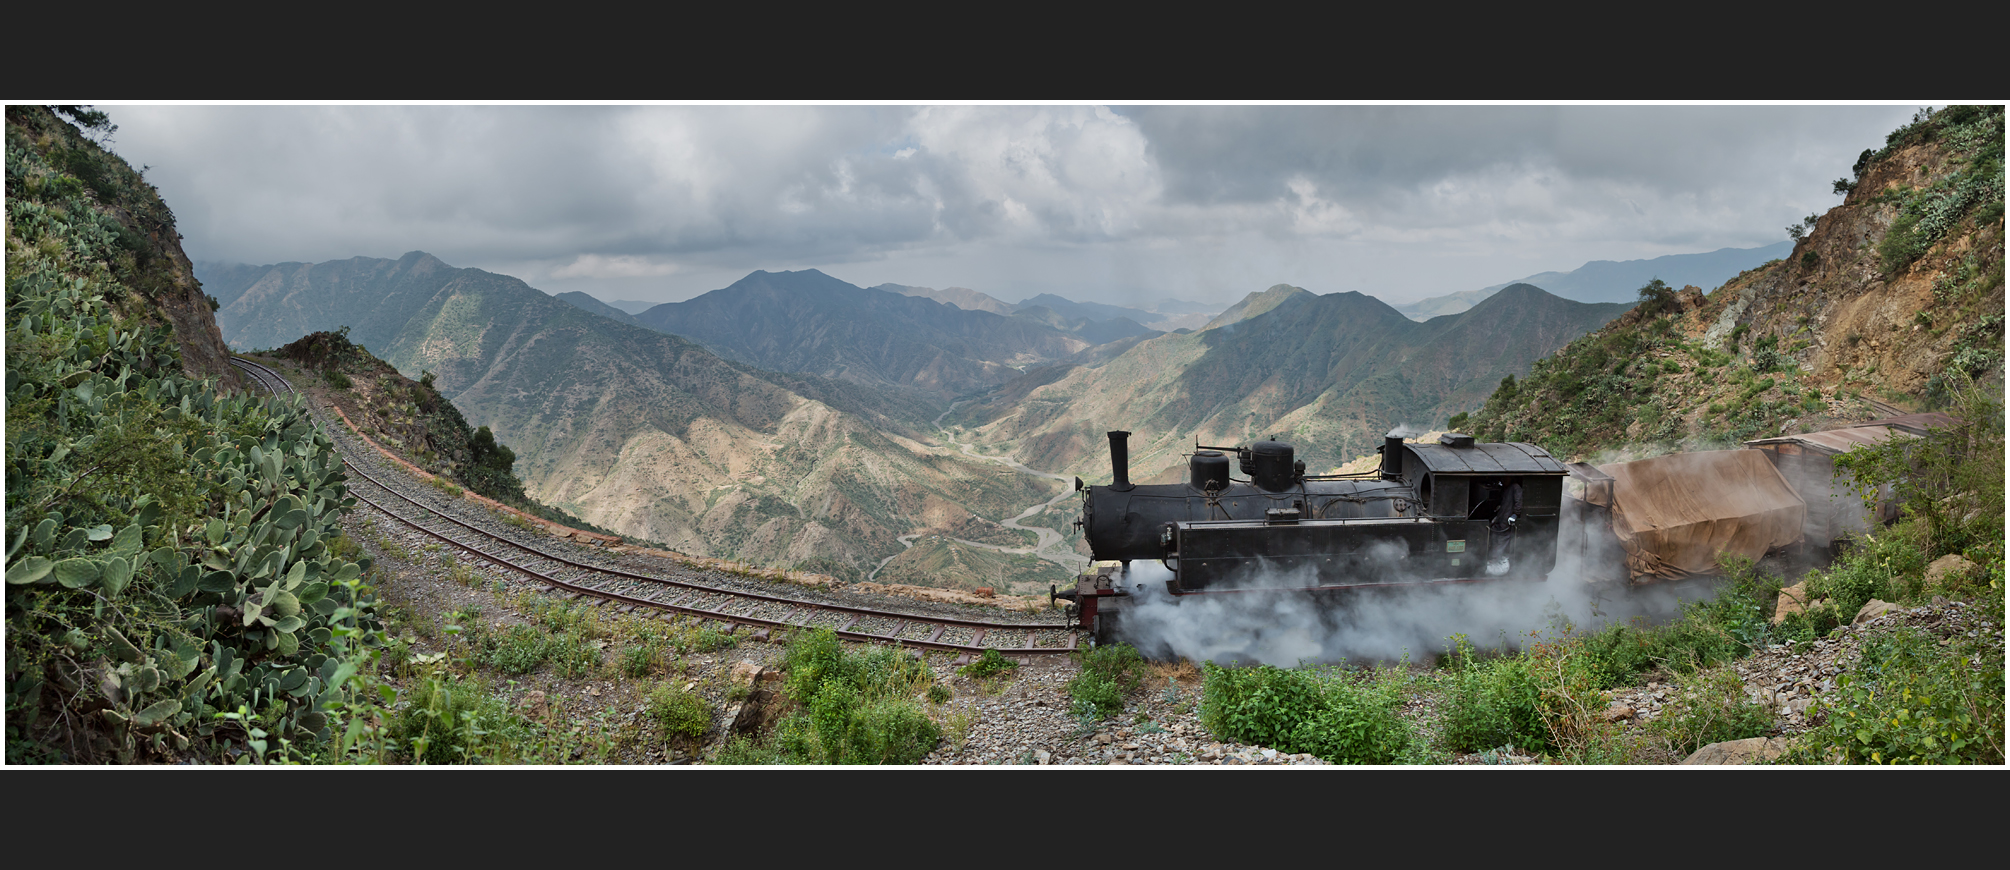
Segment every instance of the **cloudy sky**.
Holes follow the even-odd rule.
[[[148,174],[176,213],[192,259],[256,263],[387,257],[423,249],[450,263],[514,275],[545,291],[583,290],[605,299],[676,301],[724,286],[752,271],[815,268],[852,283],[971,287],[1012,302],[1047,291],[1080,300],[1143,305],[1161,297],[1223,303],[1280,282],[1322,293],[1359,290],[1398,304],[1586,263],[1766,245],[1785,239],[1784,225],[1839,203],[1830,183],[1916,111],[1909,105],[1788,106],[272,106],[101,105],[119,126],[111,147]]]

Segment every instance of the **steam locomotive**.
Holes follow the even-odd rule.
[[[1566,466],[1541,448],[1527,443],[1478,443],[1469,435],[1447,432],[1435,444],[1408,443],[1394,430],[1386,436],[1377,470],[1357,475],[1307,475],[1291,444],[1269,439],[1241,447],[1195,447],[1184,483],[1133,485],[1129,480],[1127,431],[1111,431],[1109,437],[1113,474],[1110,486],[1076,486],[1086,491],[1080,521],[1095,560],[1121,562],[1082,576],[1072,591],[1051,590],[1054,598],[1068,600],[1070,618],[1102,644],[1121,638],[1124,612],[1146,588],[1131,563],[1156,559],[1171,573],[1160,592],[1183,596],[1296,593],[1324,595],[1375,587],[1544,578],[1554,565]],[[1230,476],[1230,453],[1245,480]]]

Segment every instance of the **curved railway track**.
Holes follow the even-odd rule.
[[[394,486],[394,471],[367,472],[345,439],[337,438],[353,481],[349,491],[360,502],[396,522],[480,560],[530,578],[560,593],[610,602],[628,612],[655,611],[666,617],[679,614],[751,627],[759,639],[779,630],[828,627],[845,640],[976,655],[988,649],[1012,657],[1063,654],[1075,648],[1077,634],[1067,625],[978,620],[862,607],[842,603],[770,594],[755,583],[714,574],[678,570],[675,576],[578,561],[459,519]],[[295,392],[279,373],[249,360],[234,358],[230,361],[275,395]]]

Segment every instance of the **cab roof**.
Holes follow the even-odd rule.
[[[1405,449],[1417,457],[1426,469],[1435,474],[1485,475],[1565,475],[1565,465],[1540,447],[1528,443],[1511,442],[1507,443],[1475,443],[1467,447],[1454,447],[1441,444],[1404,444]]]

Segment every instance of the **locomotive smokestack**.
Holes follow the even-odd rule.
[[[1110,443],[1113,478],[1111,489],[1118,491],[1128,491],[1134,488],[1128,477],[1128,454],[1127,439],[1131,432],[1118,430],[1106,433]]]
[[[1383,479],[1390,480],[1399,479],[1402,474],[1402,446],[1405,430],[1402,426],[1385,434],[1385,444],[1382,449],[1381,475]]]

